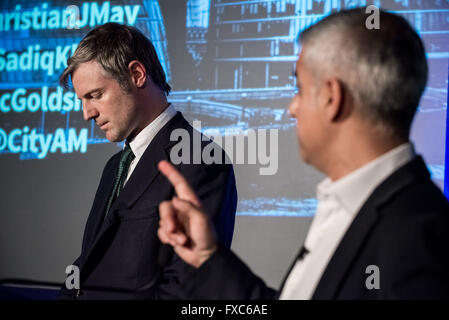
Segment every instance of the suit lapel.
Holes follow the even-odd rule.
[[[103,222],[107,201],[111,192],[115,176],[115,172],[119,161],[114,165],[114,172],[112,179],[108,178],[105,182],[105,186],[100,188],[109,196],[102,197],[98,204],[95,225],[95,231],[100,230],[94,234],[94,239],[88,249],[85,261],[85,266],[92,253],[98,245],[104,235],[111,230],[118,220],[116,211],[130,208],[153,182],[159,173],[157,165],[162,159],[168,159],[168,151],[172,145],[177,143],[177,141],[170,141],[170,134],[173,129],[179,127],[184,127],[188,124],[179,112],[156,134],[156,135],[145,151],[129,179],[120,194],[111,207],[106,219]]]
[[[187,123],[179,112],[158,132],[145,151],[127,183],[121,192],[116,205],[121,207],[119,209],[128,209],[137,201],[144,192],[153,182],[160,173],[157,166],[160,161],[168,159],[170,147],[178,142],[176,141],[170,141],[170,136],[173,129],[180,127],[183,123],[187,124]]]
[[[277,294],[277,298],[279,298],[284,288],[286,282],[292,270],[298,261],[303,259],[304,257],[308,252],[304,245],[302,245],[298,253],[293,261],[290,266],[282,281]]]
[[[94,242],[97,234],[103,223],[104,215],[109,197],[112,191],[113,186],[118,165],[120,159],[121,153],[118,153],[112,158],[110,162],[107,166],[100,182],[98,190],[96,194],[89,218],[88,224],[86,228],[86,232],[85,247],[90,248]]]
[[[338,246],[324,272],[311,299],[323,299],[327,300],[331,299],[335,299],[339,289],[346,276],[348,271],[354,260],[357,256],[370,232],[378,219],[377,212],[372,206],[372,201],[368,201],[359,212]]]
[[[418,179],[429,179],[429,174],[421,157],[419,156],[404,166],[399,169],[389,177],[379,186],[375,190],[365,203],[354,219],[337,248],[322,276],[313,295],[312,299],[336,299],[352,265],[359,255],[365,242],[369,236],[379,217],[379,213],[378,208],[389,200],[396,193]]]

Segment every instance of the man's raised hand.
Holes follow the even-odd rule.
[[[159,209],[160,219],[158,233],[159,238],[161,242],[172,245],[176,254],[189,264],[195,267],[199,267],[203,263],[214,253],[217,247],[216,238],[213,228],[207,215],[202,208],[201,203],[196,195],[184,177],[167,161],[161,161],[158,165],[159,169],[167,178],[173,186],[177,195],[170,201],[165,201],[159,204]]]

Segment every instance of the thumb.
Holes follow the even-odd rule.
[[[172,203],[175,208],[179,211],[183,212],[187,212],[190,210],[194,209],[191,203],[185,200],[181,200],[179,197],[175,196],[174,196],[172,200]]]
[[[178,220],[184,228],[189,235],[190,225],[190,221],[194,220],[199,221],[203,220],[207,221],[207,216],[200,210],[202,209],[195,206],[195,205],[187,201],[179,199],[177,196],[172,199],[172,204],[174,208],[177,212],[177,216]],[[197,220],[198,217],[201,220]]]

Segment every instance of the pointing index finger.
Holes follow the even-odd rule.
[[[199,207],[200,206],[200,202],[193,190],[184,177],[178,172],[176,168],[167,161],[165,160],[161,160],[158,165],[159,170],[163,173],[173,186],[175,190],[177,195],[180,199],[188,201]]]

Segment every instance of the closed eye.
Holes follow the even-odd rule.
[[[92,94],[91,97],[93,99],[99,99],[101,98],[103,94],[102,92],[97,92],[99,93]]]
[[[102,97],[103,93],[103,88],[96,88],[86,93],[83,97],[88,100],[95,99],[100,99]]]

